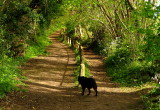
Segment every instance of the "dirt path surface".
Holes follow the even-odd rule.
[[[140,91],[130,88],[123,89],[118,87],[117,84],[114,84],[109,81],[109,77],[105,77],[105,71],[103,67],[103,63],[101,57],[100,57],[89,50],[85,50],[85,56],[87,59],[90,66],[91,73],[93,74],[95,79],[97,80],[98,88],[99,93],[97,97],[94,94],[93,89],[90,96],[84,95],[86,96],[81,96],[81,89],[75,88],[73,72],[75,67],[76,67],[75,62],[75,58],[74,54],[71,49],[66,46],[58,41],[57,38],[60,33],[57,32],[50,36],[50,38],[53,42],[52,46],[47,47],[48,52],[51,54],[47,56],[41,56],[31,59],[27,63],[23,68],[25,71],[25,76],[29,77],[26,82],[28,86],[27,89],[29,90],[26,92],[18,92],[9,94],[4,100],[0,102],[0,106],[2,106],[4,110],[139,110],[141,104],[139,103],[140,99]]]

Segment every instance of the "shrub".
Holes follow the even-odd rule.
[[[117,50],[113,55],[108,57],[105,61],[105,62],[108,68],[109,67],[116,67],[116,66],[128,64],[130,60],[130,55],[131,55],[129,51],[127,49],[123,48],[124,49]]]
[[[157,87],[153,89],[147,94],[143,96],[142,97],[143,101],[145,105],[145,110],[159,110],[160,106],[160,91],[159,93],[160,89],[160,87],[158,84]]]
[[[17,88],[17,84],[22,84],[22,82],[18,79],[21,78],[20,75],[20,70],[18,68],[19,65],[22,60],[21,57],[19,60],[18,58],[16,59],[10,58],[6,56],[2,58],[1,56],[0,62],[1,60],[0,67],[0,98],[4,97],[6,93],[11,92],[9,91],[16,90]]]

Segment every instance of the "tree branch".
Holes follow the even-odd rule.
[[[7,0],[4,0],[2,5],[3,5],[1,9],[1,12],[4,10],[5,4]]]
[[[98,19],[90,19],[93,20],[98,21],[99,22],[106,27],[110,34],[111,35],[113,36],[112,32],[108,26],[102,21]]]
[[[130,2],[129,0],[125,0],[127,6],[128,5],[129,6],[129,10],[132,10],[130,11],[134,10],[134,8]]]

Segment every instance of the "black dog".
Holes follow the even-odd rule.
[[[84,95],[85,88],[87,88],[89,92],[88,95],[90,95],[91,91],[90,89],[93,88],[96,93],[95,97],[96,95],[97,97],[98,92],[97,89],[97,85],[95,79],[91,78],[88,78],[83,76],[78,76],[78,80],[81,85],[82,89],[82,95]]]

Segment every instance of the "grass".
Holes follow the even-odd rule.
[[[14,90],[18,90],[17,85],[17,84],[22,85],[24,84],[19,80],[25,78],[21,76],[21,72],[19,68],[18,67],[20,66],[21,62],[24,62],[25,60],[25,59],[21,57],[17,58],[16,59],[5,56],[6,57],[1,58],[0,61],[1,61],[0,68],[0,72],[1,70],[0,75],[0,98],[3,98],[5,95],[7,93]]]
[[[6,93],[8,93],[12,91],[24,91],[24,90],[19,88],[19,86],[24,86],[25,84],[21,82],[26,78],[22,75],[22,72],[20,68],[20,66],[26,62],[29,59],[39,55],[45,55],[48,53],[45,51],[45,47],[49,45],[51,43],[48,38],[48,37],[51,32],[50,30],[48,33],[47,29],[44,33],[42,33],[35,37],[36,39],[36,41],[29,41],[28,44],[29,44],[26,50],[25,51],[25,55],[23,56],[18,57],[14,58],[15,57],[9,57],[6,55],[1,55],[0,58],[0,98],[1,98],[5,97]]]

